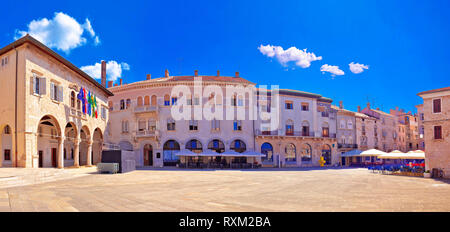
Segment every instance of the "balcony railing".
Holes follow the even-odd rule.
[[[136,137],[148,137],[159,136],[159,131],[157,130],[142,130],[140,131],[136,131]]]
[[[315,137],[315,133],[314,132],[310,132],[294,131],[286,131],[286,132],[275,130],[277,131],[267,131],[255,130],[255,135],[258,136],[291,136],[296,137],[294,136],[301,137]],[[323,137],[321,138],[336,138],[336,134],[334,133],[330,133],[329,136]]]
[[[137,113],[156,112],[158,111],[158,106],[137,106],[134,108],[134,112]]]

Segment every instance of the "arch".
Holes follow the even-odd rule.
[[[192,139],[190,140],[186,143],[185,148],[192,151],[196,153],[201,153],[203,151],[202,147],[202,143],[198,140],[196,139]]]
[[[263,157],[262,158],[263,161],[273,161],[273,147],[270,143],[266,142],[261,145],[261,153],[266,155]]]
[[[71,166],[75,165],[74,159],[75,155],[74,153],[75,151],[75,145],[78,141],[78,135],[79,133],[76,124],[73,122],[68,122],[65,127],[64,132],[64,146],[63,144],[64,150],[64,166]]]
[[[149,96],[145,96],[144,99],[144,105],[148,106],[149,104],[150,106],[150,100]]]
[[[286,135],[294,135],[294,122],[290,119],[289,118],[286,122],[286,127],[285,125],[286,129],[285,127],[286,131]]]
[[[137,106],[142,106],[143,104],[143,99],[140,95],[137,99]]]
[[[94,131],[93,135],[92,144],[92,164],[95,165],[101,162],[102,156],[103,138],[103,134],[100,128],[96,128]]]
[[[180,151],[180,147],[179,143],[175,140],[170,139],[165,142],[163,146],[163,162],[164,166],[174,166],[178,163],[179,159],[179,157],[175,155]]]
[[[143,146],[143,166],[153,166],[153,146],[151,144],[147,143]]]
[[[237,139],[233,141],[232,142],[230,146],[230,149],[235,151],[241,153],[245,151],[246,151],[246,145],[242,140],[238,139]]]
[[[297,160],[296,157],[296,146],[292,143],[290,143],[286,145],[285,150],[285,161],[288,162],[295,162]]]
[[[152,95],[151,100],[151,106],[156,106],[157,104],[157,96],[156,95]]]
[[[324,159],[325,161],[325,165],[330,165],[332,161],[331,151],[331,147],[327,144],[323,144],[321,147],[321,155]]]
[[[87,159],[92,157],[89,153],[90,151],[92,155],[92,139],[91,132],[87,125],[85,125],[81,127],[79,134],[80,134],[79,151],[79,164],[81,165],[85,165],[92,164],[92,159],[90,160]]]
[[[306,143],[305,143],[301,145],[300,150],[301,159],[302,163],[305,162],[311,162],[312,160],[312,148],[310,144]]]
[[[302,136],[310,136],[310,128],[309,130],[310,126],[309,121],[305,120],[302,123]]]
[[[223,153],[225,150],[225,146],[223,142],[219,139],[214,139],[212,140],[208,143],[208,147],[207,148],[214,151],[218,153]]]
[[[12,133],[13,135],[12,128],[7,124],[3,126],[0,126],[0,167],[12,167],[13,165],[13,138]]]
[[[44,115],[39,121],[37,127],[37,138],[38,162],[38,167],[58,167],[58,160],[63,159],[60,157],[63,153],[60,149],[62,148],[58,146],[61,141],[62,144],[61,138],[62,132],[60,124],[55,116],[49,115]]]

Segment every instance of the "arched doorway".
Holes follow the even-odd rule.
[[[77,136],[77,129],[75,124],[71,122],[70,122],[66,124],[64,132],[65,137],[64,144],[64,166],[71,166],[75,165],[74,161],[75,157],[75,144]]]
[[[79,164],[82,165],[91,165],[92,163],[92,143],[89,129],[87,126],[83,126],[80,131],[80,139],[79,148],[80,152],[79,157]],[[91,153],[89,156],[87,154]],[[91,160],[88,160],[88,156],[89,158]]]
[[[307,143],[303,144],[302,143],[300,150],[301,160],[302,164],[305,163],[311,163],[312,161],[312,150],[311,146]]]
[[[325,144],[322,147],[322,157],[323,157],[325,161],[325,165],[330,165],[332,161],[331,151],[331,147],[329,145]]]
[[[296,148],[294,144],[290,143],[291,144],[286,145],[285,150],[285,161],[288,162],[296,162]]]
[[[231,144],[230,149],[235,151],[241,153],[246,151],[246,145],[242,140],[236,139],[238,140],[234,140]]]
[[[225,147],[224,143],[220,140],[216,139],[213,140],[208,143],[208,149],[212,150],[218,153],[223,153],[225,151]]]
[[[266,142],[261,145],[261,153],[265,155],[264,157],[261,157],[262,161],[273,161],[273,148],[271,144]]]
[[[94,131],[92,145],[92,164],[95,165],[101,162],[102,155],[103,139],[103,135],[100,129],[98,128],[97,127]]]
[[[193,152],[197,153],[201,153],[203,151],[201,142],[195,139],[193,139],[188,142],[187,141],[186,148],[187,149]]]
[[[153,149],[152,145],[148,144],[145,144],[143,150],[143,166],[153,166]]]
[[[64,141],[61,141],[61,128],[58,123],[56,119],[52,116],[47,115],[41,118],[38,125],[37,132],[37,139],[38,161],[38,167],[58,167],[58,160],[63,161],[63,157],[58,157],[64,153],[58,150],[63,148],[63,146],[58,146]]]
[[[178,162],[179,161],[179,157],[175,155],[180,151],[180,146],[178,142],[174,140],[169,140],[163,144],[163,165],[166,166],[175,166]]]
[[[0,153],[0,167],[11,167],[13,166],[12,161],[13,163],[12,146],[12,131],[10,126],[9,125],[5,125],[2,129],[0,126]]]

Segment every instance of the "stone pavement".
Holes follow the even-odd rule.
[[[26,186],[0,189],[0,211],[446,211],[450,211],[450,183],[444,181],[414,177],[395,176],[372,173],[366,169],[285,169],[281,171],[264,169],[243,171],[237,170],[177,170],[158,169],[154,170],[139,170],[124,174],[91,174],[77,178]]]

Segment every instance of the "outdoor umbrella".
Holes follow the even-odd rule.
[[[372,149],[364,151],[359,155],[364,156],[377,156],[386,154],[385,152],[375,149]]]

